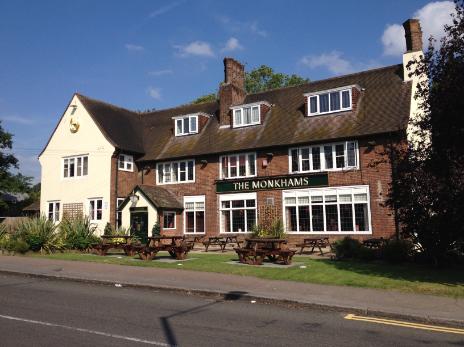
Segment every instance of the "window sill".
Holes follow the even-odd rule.
[[[157,182],[157,185],[161,185],[159,186],[166,185],[171,185],[182,184],[195,183],[195,180],[191,181],[179,182],[173,182],[163,183]]]
[[[342,231],[344,232],[338,231],[333,231],[307,232],[287,231],[286,232],[287,234],[292,235],[371,235],[373,231]]]
[[[118,168],[118,171],[133,172],[134,172],[134,170],[130,170],[126,169]]]

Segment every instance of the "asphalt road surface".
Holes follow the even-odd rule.
[[[226,301],[161,291],[50,280],[0,274],[0,346],[127,346],[147,345],[164,346],[332,346],[464,346],[464,334],[436,332],[345,319],[346,313],[291,308],[255,303],[242,299],[237,301],[235,296]]]

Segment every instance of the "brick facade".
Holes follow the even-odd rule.
[[[372,231],[372,235],[359,235],[358,238],[382,237],[387,238],[395,235],[395,223],[393,211],[384,205],[386,200],[391,180],[391,166],[387,158],[382,155],[385,147],[389,140],[388,136],[377,136],[358,140],[359,152],[359,170],[352,170],[332,172],[328,172],[329,187],[339,186],[368,185],[370,193],[370,204]],[[182,202],[184,196],[195,195],[205,195],[205,230],[206,236],[218,235],[220,231],[219,212],[219,195],[216,191],[216,181],[219,177],[219,155],[195,157],[195,183],[188,183],[166,184],[161,186],[170,191]],[[155,163],[145,164],[142,178],[142,172],[137,170],[133,172],[117,171],[117,158],[115,157],[112,164],[112,192],[111,211],[115,211],[116,197],[124,197],[128,195],[136,184],[156,185],[156,178]],[[289,147],[257,150],[257,160],[257,177],[283,175],[289,175]],[[281,218],[283,217],[282,190],[266,190],[257,192],[258,223],[262,223],[265,214],[273,213]],[[163,211],[159,211],[161,228],[163,234],[183,234],[183,211],[177,211],[176,218],[176,229],[163,232]],[[309,235],[301,235],[289,234],[289,243],[294,243]],[[327,236],[333,239],[341,237],[334,233]],[[116,180],[117,173],[117,195],[114,185]],[[112,224],[116,213],[112,213]],[[272,200],[267,198],[273,198],[273,205],[269,204]],[[269,205],[274,207],[264,207]],[[150,231],[152,226],[148,226]]]

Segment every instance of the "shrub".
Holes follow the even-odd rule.
[[[159,222],[157,222],[153,225],[152,232],[152,236],[159,236],[161,231],[160,225]]]
[[[349,237],[346,237],[341,240],[337,240],[333,245],[337,259],[352,258],[357,258],[362,247],[361,243],[357,240],[353,239]]]
[[[62,239],[65,247],[69,249],[86,250],[90,248],[94,244],[99,243],[99,238],[95,234],[96,226],[91,224],[89,217],[78,216],[80,217],[66,218],[61,222],[59,227]]]
[[[413,249],[413,245],[410,241],[404,240],[391,240],[387,243],[382,246],[381,251],[382,258],[388,262],[393,263],[399,263],[404,262],[410,259],[412,254]]]
[[[8,250],[13,252],[23,254],[27,252],[30,248],[29,244],[25,241],[21,239],[17,239],[11,238],[8,242]]]
[[[370,261],[374,260],[378,258],[378,251],[361,245],[358,250],[357,253],[356,258],[362,261]]]
[[[276,219],[271,225],[268,229],[265,226],[261,224],[257,224],[253,226],[251,230],[253,238],[254,237],[261,238],[265,237],[280,238],[285,238],[286,236],[284,225],[281,219]]]
[[[112,235],[114,234],[114,230],[110,223],[108,221],[107,224],[105,226],[104,231],[104,235],[108,235],[106,236]]]
[[[267,233],[264,227],[260,224],[254,224],[251,230],[252,232],[252,237],[257,238],[265,237],[267,234]]]
[[[20,223],[19,224],[15,235],[13,239],[18,240],[22,240],[27,243],[32,251],[37,251],[49,253],[62,248],[63,244],[59,234],[58,234],[56,225],[51,221],[42,215],[41,217],[28,218]]]

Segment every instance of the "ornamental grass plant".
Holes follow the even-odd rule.
[[[78,250],[85,251],[89,250],[93,245],[99,243],[99,238],[95,234],[97,226],[91,223],[89,217],[85,216],[78,216],[71,218],[64,218],[60,225],[59,224],[60,234],[65,248]]]
[[[55,223],[44,216],[39,216],[41,217],[28,218],[18,224],[17,231],[11,238],[15,240],[21,240],[28,244],[30,248],[30,250],[43,253],[49,253],[63,249],[64,245]]]

